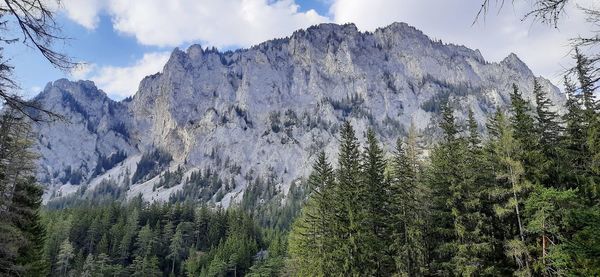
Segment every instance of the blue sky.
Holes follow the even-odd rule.
[[[15,68],[15,75],[26,97],[35,95],[50,81],[64,77],[72,79],[91,79],[114,99],[121,99],[135,93],[139,81],[146,75],[159,72],[174,47],[185,48],[194,42],[206,46],[214,46],[222,50],[247,47],[271,38],[290,35],[294,30],[324,22],[355,23],[361,31],[370,31],[397,21],[402,21],[421,29],[430,37],[480,50],[488,61],[498,61],[513,52],[528,64],[536,74],[544,76],[558,83],[563,68],[571,63],[569,56],[568,38],[576,36],[589,29],[580,11],[572,7],[567,10],[560,29],[520,20],[527,10],[529,1],[522,1],[504,8],[500,12],[496,10],[475,25],[471,24],[482,0],[441,1],[437,0],[194,0],[129,0],[62,0],[63,5],[58,10],[58,22],[63,28],[63,35],[71,39],[56,45],[76,61],[86,63],[69,74],[55,69],[35,51],[19,45],[6,47],[5,56]],[[575,4],[586,6],[591,4],[593,0],[575,0]]]

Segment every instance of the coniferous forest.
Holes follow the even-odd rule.
[[[257,223],[267,215],[233,207],[227,210],[211,208],[188,201],[165,204],[145,202],[139,197],[127,202],[106,201],[73,204],[61,210],[41,208],[41,188],[32,176],[34,154],[29,150],[31,143],[28,123],[11,113],[5,113],[1,119],[2,192],[12,198],[2,198],[0,270],[6,276],[376,276],[593,276],[600,272],[600,134],[600,108],[589,75],[589,63],[584,55],[578,54],[577,81],[565,80],[568,96],[564,114],[559,114],[537,81],[533,87],[534,102],[527,101],[517,86],[512,88],[510,109],[498,111],[489,117],[486,126],[478,126],[471,112],[463,123],[455,119],[451,103],[444,105],[439,119],[440,141],[433,148],[425,149],[415,128],[411,128],[406,137],[398,139],[389,154],[371,129],[365,135],[365,143],[361,145],[351,124],[347,121],[340,130],[341,143],[336,164],[331,164],[324,151],[318,155],[306,184],[308,196],[298,216],[288,213],[282,215],[293,221],[293,226]]]
[[[349,93],[347,99],[322,98],[342,124],[302,115],[302,121],[293,110],[269,113],[265,141],[282,145],[298,144],[293,131],[307,118],[306,129],[321,128],[339,139],[339,148],[332,152],[323,141],[310,144],[312,174],[285,185],[274,172],[245,172],[236,160],[224,159],[222,168],[196,168],[186,160],[170,169],[177,157],[158,147],[143,154],[136,141],[133,158],[126,149],[111,148],[111,155],[94,148],[96,163],[88,169],[66,167],[50,173],[56,187],[78,187],[68,195],[43,197],[50,191],[36,178],[43,154],[35,124],[54,122],[73,123],[33,101],[25,100],[15,91],[19,88],[0,46],[0,276],[73,276],[92,277],[151,276],[453,276],[600,276],[600,56],[579,50],[598,45],[600,31],[592,31],[595,36],[572,38],[576,66],[566,72],[563,85],[566,103],[554,103],[548,89],[530,72],[531,92],[513,83],[506,106],[497,106],[482,125],[474,110],[465,111],[452,93],[464,96],[474,91],[469,83],[454,86],[426,74],[421,83],[437,83],[440,94],[422,102],[423,111],[433,116],[434,130],[419,130],[413,123],[407,131],[399,120],[388,117],[379,125],[368,110],[356,107],[369,100]],[[66,55],[54,50],[52,42],[62,40],[54,10],[43,0],[7,0],[0,4],[0,44],[6,45],[18,41],[7,34],[22,31],[25,44],[57,68],[69,71],[77,65]],[[79,131],[98,139],[96,127],[108,128],[104,135],[125,145],[130,134],[124,121],[113,125],[90,114],[70,95],[61,90],[59,100],[68,102],[70,111],[83,117]],[[243,121],[243,130],[254,128],[249,111],[236,105],[220,115],[214,107],[201,122],[182,120],[194,130]],[[556,27],[568,0],[535,0],[534,9],[525,15]],[[216,49],[190,48],[185,55],[213,55],[216,66],[232,66],[244,50],[222,54]],[[135,171],[123,173],[124,179],[103,179],[87,192],[91,179],[115,170],[136,158]],[[276,49],[281,55],[285,39],[276,39],[273,47],[253,46],[262,68],[271,65],[267,52]],[[243,73],[222,71],[225,80],[217,87],[250,87]],[[254,1],[271,7],[297,11],[296,1]],[[99,110],[114,116],[120,108],[104,94]],[[328,35],[332,51],[341,54],[348,45],[336,35]],[[597,26],[600,21],[599,10],[583,8],[586,20]],[[382,76],[390,93],[402,93],[387,70]],[[131,186],[149,184],[150,203],[143,193],[129,195]],[[392,146],[383,143],[382,132],[401,135]],[[503,62],[510,67],[527,67],[513,54]],[[374,123],[361,133],[353,120],[359,118]],[[486,15],[492,1],[484,1],[474,21]],[[218,151],[206,148],[203,154],[222,163]],[[179,72],[192,65],[170,63],[164,67]],[[299,53],[312,51],[308,44],[297,43]],[[183,60],[184,51],[175,50],[170,58]],[[282,172],[303,172],[301,168],[283,167]],[[146,85],[159,78],[161,73],[146,77]],[[218,103],[216,89],[206,96]],[[419,30],[396,24],[413,35]],[[294,35],[312,37],[312,33],[302,30]],[[427,44],[447,47],[443,43],[427,40]],[[385,45],[375,44],[374,48],[384,52]],[[418,84],[407,84],[414,94]],[[271,89],[283,94],[273,81]],[[230,171],[223,180],[220,170]],[[276,56],[277,63],[284,64],[282,56]],[[131,96],[118,103],[135,101]],[[162,96],[167,89],[157,86]],[[94,96],[83,90],[85,98]],[[52,150],[50,142],[42,146]]]
[[[308,183],[313,192],[289,234],[288,270],[298,276],[528,276],[596,276],[600,271],[600,212],[599,199],[600,109],[589,73],[589,62],[583,55],[577,54],[577,85],[565,78],[568,97],[565,114],[560,116],[537,81],[534,85],[535,104],[526,101],[517,87],[512,88],[510,110],[499,110],[489,118],[485,129],[488,136],[482,136],[471,112],[465,123],[457,122],[450,104],[444,106],[439,126],[444,136],[424,159],[418,137],[413,128],[406,138],[399,139],[392,153],[385,153],[372,131],[366,133],[366,145],[361,146],[351,125],[347,123],[343,126],[337,165],[332,165],[322,152],[316,162]]]

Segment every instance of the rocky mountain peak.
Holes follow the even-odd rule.
[[[519,72],[526,72],[532,74],[534,74],[532,72],[526,64],[514,53],[510,53],[507,57],[503,59],[500,63],[505,66]]]
[[[218,187],[190,189],[203,192],[203,199],[226,206],[241,199],[247,187],[257,180],[270,179],[277,192],[285,195],[292,183],[307,176],[316,153],[324,149],[334,163],[339,129],[343,121],[350,121],[359,135],[372,127],[384,145],[392,145],[397,138],[404,136],[412,121],[427,140],[425,146],[435,140],[441,104],[448,102],[455,108],[458,121],[465,120],[467,110],[473,110],[477,121],[483,126],[489,113],[508,104],[511,85],[516,82],[526,97],[530,97],[534,78],[539,79],[555,103],[562,104],[564,97],[557,88],[542,78],[536,76],[513,54],[500,63],[487,63],[479,51],[430,39],[419,30],[404,23],[396,23],[372,32],[361,32],[352,24],[322,24],[294,32],[290,37],[266,41],[250,48],[224,52],[193,45],[184,51],[175,48],[162,72],[143,79],[136,94],[130,101],[92,100],[92,95],[105,95],[89,82],[56,81],[48,89],[68,92],[80,104],[83,113],[62,105],[56,106],[73,119],[74,124],[40,129],[39,149],[42,154],[40,177],[52,191],[68,189],[73,184],[66,173],[78,172],[77,184],[90,184],[90,189],[100,182],[111,180],[117,183],[133,179],[127,188],[127,198],[141,194],[148,200],[167,200],[169,196],[190,186],[184,177],[178,183],[161,188],[161,174],[177,169],[188,175],[209,169],[229,184]],[[169,163],[153,168],[145,168],[149,163],[139,161],[150,153],[169,158]],[[118,163],[108,157],[116,156],[120,158]]]
[[[45,86],[44,90],[37,96],[38,98],[45,97],[52,97],[57,95],[61,95],[66,92],[75,98],[79,100],[91,101],[102,100],[109,98],[108,97],[105,92],[97,88],[93,81],[85,80],[81,80],[74,82],[64,78],[49,83]]]

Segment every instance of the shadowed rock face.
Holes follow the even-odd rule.
[[[236,190],[226,193],[223,204],[239,199],[247,183],[244,177],[275,175],[284,193],[292,180],[308,175],[315,152],[324,149],[334,163],[338,145],[337,132],[344,119],[353,122],[360,140],[368,127],[374,128],[383,143],[389,145],[398,137],[404,135],[412,121],[432,141],[437,136],[435,128],[441,103],[448,101],[454,106],[458,120],[465,120],[468,109],[472,109],[482,127],[487,114],[507,105],[512,84],[516,82],[526,98],[533,99],[531,93],[535,76],[517,56],[512,54],[499,63],[488,63],[477,50],[432,40],[418,30],[403,23],[396,23],[371,33],[360,33],[354,25],[323,24],[293,33],[290,37],[268,41],[251,48],[224,53],[194,45],[184,51],[175,49],[162,72],[144,78],[132,99],[115,103],[88,81],[71,82],[61,79],[48,85],[38,98],[42,105],[68,117],[72,124],[61,122],[38,126],[38,148],[42,156],[39,178],[52,189],[60,188],[63,193],[73,190],[64,170],[81,173],[81,183],[96,183],[101,179],[123,180],[135,172],[135,162],[115,164],[110,177],[106,173],[110,168],[94,171],[101,156],[108,157],[119,151],[126,152],[129,160],[153,149],[161,149],[172,155],[171,169],[179,164],[187,171],[210,167],[217,170],[222,178],[235,180],[238,185]],[[155,197],[145,188],[155,182],[156,178],[130,187],[130,195],[141,193],[149,200],[164,199],[168,193]],[[565,99],[558,89],[545,79],[539,78],[554,103],[563,104]],[[116,169],[129,163],[128,172]]]

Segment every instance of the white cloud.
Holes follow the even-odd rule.
[[[378,27],[383,27],[395,21],[405,22],[418,28],[430,37],[480,50],[486,59],[497,62],[513,51],[536,72],[558,83],[564,67],[572,63],[569,53],[568,40],[583,31],[590,29],[577,5],[589,6],[597,0],[573,0],[569,5],[558,29],[545,25],[521,20],[526,12],[531,9],[531,1],[508,1],[500,11],[493,6],[486,17],[472,26],[473,20],[483,0],[446,1],[432,0],[323,0],[331,4],[328,17],[320,15],[313,10],[302,12],[295,0],[179,0],[175,1],[153,0],[63,0],[67,17],[92,30],[97,26],[99,13],[104,13],[112,19],[113,28],[120,33],[135,37],[140,44],[156,46],[181,46],[191,42],[200,42],[205,46],[228,47],[246,47],[270,39],[289,35],[295,30],[319,23],[332,21],[339,23],[353,22],[362,30],[373,30]],[[97,69],[106,72],[101,80],[109,80],[108,74],[117,68]],[[116,91],[124,92],[122,84]],[[106,83],[120,83],[114,80]]]
[[[530,1],[507,1],[501,10],[496,6],[492,6],[486,17],[480,19],[476,24],[472,24],[483,0],[455,1],[423,0],[372,0],[368,1],[358,0],[334,0],[330,8],[330,13],[336,23],[354,22],[362,30],[373,30],[378,27],[383,27],[395,21],[405,22],[418,28],[430,37],[480,50],[486,59],[497,62],[512,52],[516,53],[536,74],[540,74],[558,83],[564,66],[571,63],[569,39],[577,36],[583,31],[590,29],[590,25],[586,23],[582,12],[575,7],[578,5],[589,6],[590,0],[576,0],[567,7],[565,16],[561,19],[559,29],[538,23],[534,23],[530,20],[522,21],[524,15],[532,8]],[[495,1],[489,1],[494,5]]]
[[[129,1],[113,0],[71,0],[64,3],[68,17],[86,28],[92,29],[96,27],[99,13],[104,12],[112,17],[114,29],[124,34],[134,36],[141,44],[157,46],[179,46],[185,43],[199,41],[210,46],[222,47],[239,46],[249,46],[276,37],[286,36],[295,30],[329,20],[313,10],[300,12],[299,7],[294,0],[185,0],[174,1],[154,0],[133,0]]]
[[[166,52],[145,53],[142,58],[131,65],[122,67],[110,66],[98,66],[93,64],[84,66],[78,71],[71,73],[74,78],[83,79],[89,79],[95,82],[97,86],[109,94],[112,98],[121,99],[132,95],[137,91],[139,83],[145,76],[160,72],[167,61],[169,57],[170,53]]]
[[[81,62],[82,63],[78,63],[76,67],[74,68],[69,72],[72,78],[80,80],[87,78],[88,78],[91,73],[96,69],[96,65],[94,64],[87,63]]]
[[[70,19],[78,23],[88,29],[95,29],[99,21],[98,15],[100,10],[104,7],[104,0],[62,0],[61,4],[62,4],[67,15]]]

